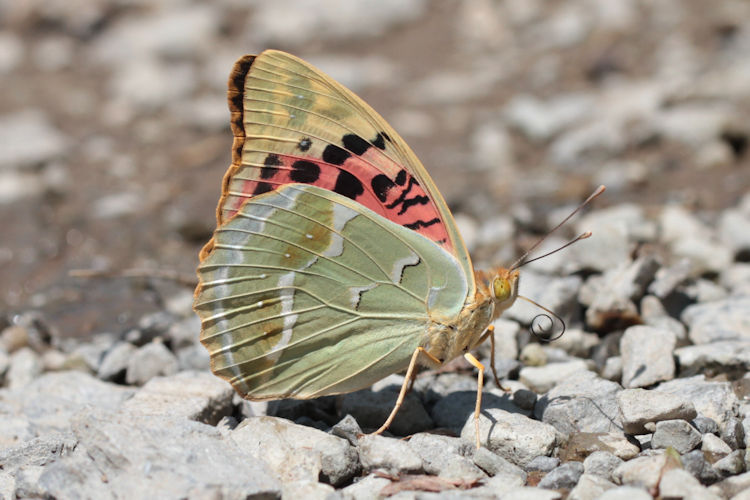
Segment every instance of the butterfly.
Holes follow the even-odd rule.
[[[375,111],[352,92],[303,60],[275,49],[239,58],[230,73],[228,97],[234,139],[231,165],[224,176],[215,233],[201,251],[194,307],[202,322],[201,341],[209,351],[212,372],[230,382],[239,394],[250,400],[315,398],[363,389],[386,376],[407,369],[406,378],[392,413],[377,433],[384,432],[396,414],[419,364],[436,368],[461,355],[480,370],[475,421],[478,425],[484,366],[469,352],[492,335],[491,323],[518,298],[519,266],[476,272],[452,215],[431,177],[405,142]]]

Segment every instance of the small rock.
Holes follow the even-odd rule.
[[[77,345],[71,353],[71,357],[76,355],[84,361],[87,370],[93,373],[97,373],[104,357],[107,351],[111,349],[117,342],[117,336],[112,333],[106,332],[95,335],[90,341]],[[76,365],[68,365],[72,368]]]
[[[100,379],[108,381],[116,381],[125,382],[125,376],[129,361],[136,351],[136,347],[127,342],[118,342],[108,350],[105,354],[99,365],[97,375]]]
[[[0,334],[0,347],[7,353],[11,354],[20,349],[29,345],[29,334],[27,329],[18,325],[12,325],[4,328]]]
[[[707,433],[718,435],[719,433],[719,428],[717,423],[713,419],[703,416],[698,416],[693,419],[691,423],[701,434],[709,434]]]
[[[538,487],[548,489],[572,489],[578,482],[584,471],[584,465],[580,462],[567,462],[551,471],[539,482]]]
[[[735,496],[750,489],[750,471],[736,476],[728,478],[710,487],[709,490],[718,494],[724,498],[735,498]]]
[[[498,476],[503,477],[512,476],[520,479],[521,484],[525,484],[527,476],[526,472],[521,468],[515,465],[484,447],[475,450],[473,458],[474,463],[492,477]]]
[[[502,457],[519,466],[523,467],[534,458],[540,455],[549,455],[554,447],[556,436],[554,428],[548,425],[518,414],[510,413],[501,409],[487,408],[480,413],[479,424],[480,442],[489,449]],[[461,438],[471,443],[475,443],[475,425],[473,416],[468,418],[461,433]]]
[[[534,414],[536,418],[555,427],[558,431],[566,435],[576,432],[621,432],[621,419],[619,413],[619,406],[616,399],[616,394],[622,390],[619,384],[599,378],[593,372],[578,372],[575,376],[570,377],[557,385],[538,401],[534,409]]]
[[[0,116],[0,144],[4,145],[0,155],[0,171],[9,168],[21,168],[32,167],[64,156],[69,147],[69,139],[52,124],[46,114],[38,110],[26,110],[15,113]]]
[[[423,461],[406,442],[392,438],[371,434],[360,437],[358,449],[362,466],[365,471],[371,471],[375,469],[383,469],[390,474],[397,475],[403,473],[417,473],[423,471]]]
[[[394,406],[398,396],[398,389],[385,388],[375,392],[369,389],[362,390],[343,395],[341,399],[341,406],[340,413],[345,414],[351,414],[364,429],[377,429],[385,422]],[[396,435],[404,436],[427,430],[433,427],[433,422],[419,398],[413,392],[407,394],[400,409],[388,430]]]
[[[626,433],[633,434],[643,434],[647,432],[645,425],[650,422],[656,422],[675,419],[690,420],[696,417],[697,413],[691,402],[676,395],[641,389],[625,389],[618,394],[617,398],[623,421],[623,428]]]
[[[469,447],[466,442],[458,438],[425,433],[418,433],[409,440],[409,445],[421,458],[426,473],[449,478],[464,478],[470,480],[478,480],[487,476],[464,455]]]
[[[692,305],[685,309],[681,319],[688,325],[689,337],[694,344],[704,344],[724,340],[750,340],[750,316],[748,312],[750,308],[750,297],[731,297],[720,301]]]
[[[527,366],[521,369],[519,375],[519,380],[524,384],[534,391],[541,394],[546,393],[556,385],[564,381],[569,377],[575,377],[577,372],[584,372],[588,370],[588,366],[584,360],[576,360],[574,361],[559,363],[551,363],[544,366]]]
[[[708,382],[702,374],[693,377],[676,379],[659,385],[653,390],[670,393],[692,402],[698,414],[713,419],[721,429],[734,414],[739,403],[738,399],[728,382]]]
[[[23,347],[10,355],[10,362],[5,375],[6,384],[11,389],[17,389],[25,387],[38,378],[44,368],[41,359],[34,351],[27,347]]]
[[[520,282],[519,289],[520,294],[545,306],[566,320],[572,318],[578,311],[577,294],[582,282],[581,278],[577,276],[569,276],[562,278],[551,278],[547,275],[526,271],[523,278]],[[539,308],[524,301],[517,301],[514,306],[503,314],[503,318],[515,320],[524,325],[531,325],[535,318],[541,314]]]
[[[231,439],[243,450],[264,461],[285,481],[302,480],[317,481],[319,477],[324,481],[335,486],[341,485],[353,477],[360,470],[356,450],[345,440],[318,430],[296,424],[280,418],[263,416],[246,419],[231,432]]]
[[[528,367],[540,367],[546,365],[548,361],[547,353],[538,342],[531,342],[524,346],[519,355],[519,360],[524,363]]]
[[[717,461],[713,464],[713,468],[723,476],[735,475],[744,471],[745,469],[744,450],[736,450],[725,457]]]
[[[356,420],[351,415],[347,414],[344,418],[332,427],[330,431],[332,435],[345,439],[354,446],[356,446],[359,438],[362,434],[362,430]]]
[[[683,454],[695,449],[701,442],[701,434],[696,430],[687,422],[683,420],[665,420],[657,423],[651,442],[652,448],[662,448],[673,447],[678,453]]]
[[[570,492],[567,498],[569,500],[592,500],[600,498],[607,491],[616,487],[616,485],[602,476],[585,473],[580,476],[577,484]]]
[[[294,498],[314,500],[329,500],[338,496],[333,486],[315,481],[290,481],[282,484],[281,494],[282,498]]]
[[[734,255],[750,252],[750,217],[738,209],[726,209],[720,216],[718,226],[718,230],[719,238],[730,247]]]
[[[70,454],[77,444],[76,439],[69,433],[49,433],[26,442],[20,445],[0,450],[0,461],[3,465],[3,470],[7,472],[14,473],[19,469],[23,467],[34,466],[43,466],[55,461],[66,455]]]
[[[704,500],[714,499],[718,500],[718,498],[710,494],[706,488],[702,486],[698,480],[687,471],[683,469],[676,468],[665,471],[659,483],[659,493],[662,498],[675,498],[706,499]]]
[[[547,473],[558,467],[560,464],[560,459],[553,457],[543,456],[538,456],[533,459],[525,466],[526,470],[531,471],[539,471]]]
[[[742,421],[735,417],[728,417],[721,432],[721,439],[730,446],[732,450],[742,449],[746,447],[746,438]]]
[[[607,358],[604,366],[601,371],[601,375],[604,379],[612,381],[620,381],[622,378],[622,356],[614,356]]]
[[[730,295],[735,296],[746,296],[750,295],[750,263],[740,262],[733,264],[725,269],[721,274],[719,278],[719,284],[730,291]]]
[[[662,471],[667,461],[666,455],[662,453],[648,456],[641,456],[625,462],[616,468],[613,472],[613,477],[618,484],[638,486],[643,488],[650,489],[655,488],[661,476]]]
[[[698,479],[702,484],[711,484],[722,478],[719,474],[706,459],[706,458],[702,450],[694,450],[681,456],[681,461],[685,470]]]
[[[210,371],[210,356],[207,350],[200,344],[193,344],[193,345],[177,350],[176,355],[180,371]]]
[[[702,441],[701,450],[709,461],[714,462],[730,454],[732,450],[729,445],[716,435],[712,434],[704,434],[702,437]]]
[[[536,142],[546,141],[568,126],[591,112],[594,104],[590,96],[582,94],[571,94],[560,96],[546,102],[529,95],[518,95],[506,104],[504,114],[509,124],[518,129],[525,135]]]
[[[152,342],[137,349],[130,359],[127,367],[126,382],[131,385],[142,385],[149,381],[151,378],[162,375],[167,376],[175,374],[178,370],[178,362],[174,355],[161,342]]]
[[[553,490],[538,489],[540,488],[526,486],[522,487],[516,487],[508,489],[504,484],[497,484],[501,481],[496,481],[492,477],[492,493],[501,492],[503,500],[561,500],[563,497],[561,493]]]
[[[620,346],[623,363],[623,386],[627,388],[648,386],[660,381],[671,380],[675,374],[675,368],[673,353],[676,343],[676,337],[671,331],[645,326],[632,326],[626,330],[621,340]]]
[[[451,393],[439,400],[433,408],[431,414],[436,426],[449,429],[456,433],[460,433],[468,419],[473,419],[476,402],[476,390],[472,391],[459,391]],[[515,413],[530,415],[530,411],[521,408],[514,404],[511,397],[503,392],[500,396],[487,391],[482,394],[482,411],[491,408],[497,408]]]
[[[674,353],[678,360],[680,369],[680,376],[684,377],[695,375],[699,373],[709,373],[716,374],[721,373],[746,372],[750,370],[750,339],[745,340],[737,340],[717,341],[706,344],[693,345],[677,348]]]
[[[341,490],[341,492],[346,499],[359,500],[370,500],[377,497],[379,492],[392,482],[388,479],[374,474],[370,474],[357,481]]]
[[[569,436],[567,440],[559,449],[559,455],[562,460],[567,461],[582,461],[590,455],[599,451],[604,451],[609,452],[623,460],[628,460],[637,456],[640,450],[638,446],[627,439],[625,435],[620,432],[603,433],[575,432]]]
[[[122,405],[123,409],[143,415],[163,415],[168,414],[172,417],[181,417],[215,426],[219,420],[233,411],[232,399],[235,392],[229,384],[207,372],[192,372],[186,371],[170,376],[152,378],[130,399]]]
[[[677,287],[683,283],[690,277],[691,265],[689,259],[681,259],[671,266],[661,268],[656,272],[654,281],[648,286],[648,292],[660,299],[663,299],[670,295]]]
[[[678,320],[668,315],[660,300],[656,297],[652,295],[646,295],[641,301],[640,307],[641,309],[641,317],[645,325],[651,326],[656,328],[669,330],[674,333],[677,341],[677,347],[688,344],[687,335],[687,331],[684,325]]]
[[[608,451],[595,451],[583,460],[584,470],[586,475],[597,475],[609,481],[612,479],[612,474],[615,469],[623,463],[623,460],[612,453]]]

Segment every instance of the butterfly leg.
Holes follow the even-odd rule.
[[[484,372],[485,368],[483,364],[477,360],[474,356],[469,353],[465,353],[464,356],[466,360],[478,369],[477,391],[477,395],[474,416],[475,426],[476,446],[478,450],[481,446],[480,439],[479,421],[479,417],[481,409],[482,390],[483,388]]]
[[[495,337],[494,335],[495,329],[494,325],[489,325],[485,332],[476,344],[479,345],[483,343],[488,337],[490,338],[491,348],[490,359],[491,369],[495,383],[502,390],[506,392],[510,392],[510,389],[503,386],[500,381],[496,371],[495,362]]]
[[[412,356],[407,371],[404,382],[395,405],[389,416],[383,425],[377,430],[372,433],[375,434],[380,434],[386,430],[391,424],[400,408],[407,393],[410,388],[414,378],[416,376],[417,362],[419,355],[422,354],[426,356],[438,365],[441,362],[422,347],[417,347]]]

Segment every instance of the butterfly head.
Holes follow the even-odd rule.
[[[490,293],[493,299],[495,306],[495,317],[496,317],[511,306],[512,306],[518,296],[519,271],[499,268],[494,275],[490,284]]]

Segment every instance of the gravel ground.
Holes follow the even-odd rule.
[[[0,498],[466,498],[673,498],[750,499],[750,173],[747,151],[750,103],[750,4],[744,1],[522,0],[457,2],[416,0],[239,2],[0,0],[0,150],[0,418]],[[486,380],[480,425],[482,449],[474,449],[475,373],[460,361],[445,370],[420,374],[388,436],[362,435],[383,423],[403,378],[394,374],[366,391],[309,401],[245,402],[209,371],[207,354],[197,341],[199,322],[190,309],[192,291],[177,280],[70,277],[70,269],[166,271],[193,281],[198,249],[213,232],[214,211],[231,144],[224,93],[228,71],[237,56],[277,47],[308,59],[360,94],[394,124],[421,157],[451,205],[478,267],[509,263],[599,183],[609,189],[568,231],[593,230],[594,237],[524,268],[520,292],[559,313],[569,327],[560,340],[539,344],[528,330],[539,310],[519,302],[498,321],[497,365],[508,393]],[[553,235],[543,246],[553,248],[566,237]],[[489,346],[482,346],[477,356],[489,363]]]

